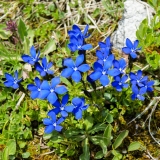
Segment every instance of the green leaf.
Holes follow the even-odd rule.
[[[83,154],[80,155],[79,159],[82,160],[90,160],[90,156],[89,147],[88,138],[86,138],[83,142]]]
[[[112,160],[121,160],[122,158],[122,154],[121,154],[116,150],[112,150],[112,153],[114,156]]]
[[[19,21],[18,28],[18,32],[20,37],[22,41],[24,41],[24,37],[28,36],[27,35],[27,29],[24,22],[20,19]]]
[[[107,147],[108,146],[109,146],[111,142],[112,136],[111,134],[112,130],[112,125],[110,124],[108,124],[105,130],[103,135],[106,139],[104,141]]]
[[[113,122],[113,118],[112,114],[108,113],[106,117],[107,118],[105,118],[108,123],[112,123]]]
[[[96,124],[93,128],[93,129],[88,132],[94,134],[95,132],[104,131],[107,125],[105,124]]]
[[[104,97],[106,100],[110,100],[112,98],[112,94],[110,93],[104,93]]]
[[[98,151],[95,156],[94,159],[101,159],[103,156],[103,152],[102,151]]]
[[[141,145],[141,143],[137,141],[133,142],[129,145],[128,150],[129,151],[134,151],[140,149]]]
[[[9,151],[9,155],[14,155],[16,152],[16,141],[13,139],[12,139],[8,141],[6,146],[8,147]]]
[[[56,45],[55,40],[51,39],[46,45],[44,48],[44,50],[42,52],[43,55],[47,55],[55,50],[56,50]]]
[[[93,118],[90,116],[88,116],[88,118],[87,116],[83,122],[85,127],[85,130],[88,130],[92,128],[93,124]]]
[[[3,150],[2,156],[2,160],[8,160],[9,158],[9,151],[8,147],[4,147],[6,148]]]
[[[72,87],[72,84],[68,81],[69,80],[64,77],[60,77],[61,82],[62,82],[68,86],[68,87]]]
[[[69,138],[76,135],[80,134],[82,132],[79,130],[74,129],[70,129],[66,131],[65,130],[64,135],[68,138]]]
[[[113,145],[114,150],[115,149],[121,145],[125,137],[126,138],[128,135],[129,131],[128,130],[124,130],[126,131],[121,132],[116,139]]]
[[[25,158],[29,158],[30,154],[29,152],[24,152],[26,153],[22,153],[22,157]]]

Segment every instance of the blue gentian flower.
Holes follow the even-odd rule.
[[[104,49],[98,50],[96,51],[96,55],[98,58],[97,62],[99,62],[102,66],[107,59],[110,61],[113,61],[114,59],[114,55],[109,53],[109,50],[105,48]]]
[[[107,37],[106,39],[106,43],[102,42],[99,42],[100,49],[101,48],[105,48],[110,52],[111,51],[112,43],[110,41],[110,37]]]
[[[147,81],[148,77],[146,76],[142,77],[142,71],[140,70],[138,70],[137,73],[130,72],[129,76],[130,74],[130,80],[133,86],[134,85],[139,85],[137,86],[142,87],[146,85],[144,83]]]
[[[55,130],[59,132],[61,131],[63,127],[58,124],[60,124],[65,120],[62,116],[60,119],[56,120],[56,116],[54,112],[50,112],[49,114],[48,112],[48,116],[52,117],[50,118],[44,118],[43,120],[43,124],[47,127],[45,129],[45,133],[48,134]]]
[[[118,70],[117,71],[117,73],[121,74],[125,73],[126,63],[126,61],[122,58],[119,60],[114,60],[113,63],[114,69]]]
[[[77,37],[73,35],[70,37],[70,43],[68,44],[68,48],[73,52],[77,51],[75,50],[81,50],[79,51],[84,50],[88,50],[92,48],[92,45],[90,44],[84,44],[84,40],[82,35],[80,33]]]
[[[68,112],[72,112],[74,108],[74,106],[72,105],[67,105],[69,97],[69,95],[67,94],[63,96],[61,104],[58,100],[53,104],[53,106],[57,107],[48,112],[54,112],[57,116],[58,112],[59,114],[60,112],[62,117],[67,117],[68,116]]]
[[[35,98],[44,99],[49,95],[47,94],[51,93],[47,90],[43,89],[47,82],[46,80],[41,83],[40,79],[37,77],[36,76],[35,80],[34,80],[36,85],[32,84],[27,85],[27,89],[31,91],[31,95],[30,95],[32,99],[37,99]]]
[[[88,76],[95,81],[99,79],[101,84],[104,86],[108,85],[109,84],[109,80],[107,75],[114,76],[116,76],[120,73],[116,71],[118,70],[113,69],[109,70],[108,70],[112,65],[112,61],[108,60],[106,60],[103,67],[100,63],[96,62],[95,61],[93,68],[94,66],[94,72],[93,72]]]
[[[72,30],[68,31],[68,33],[70,37],[73,36],[77,37],[79,34],[82,35],[83,39],[87,38],[91,35],[89,34],[87,34],[89,26],[90,25],[86,25],[86,26],[83,33],[82,33],[80,28],[76,25],[73,25],[72,28]]]
[[[128,77],[129,76],[125,75],[122,77],[118,76],[114,77],[114,80],[116,80],[112,82],[112,86],[115,88],[116,88],[117,91],[122,91],[123,88],[127,88],[129,84],[126,84],[126,79],[127,81]]]
[[[72,78],[75,82],[79,82],[81,79],[81,73],[79,72],[83,72],[83,73],[89,70],[90,68],[91,67],[87,64],[82,64],[84,60],[84,55],[83,54],[79,55],[76,59],[75,64],[71,58],[69,58],[65,59],[63,65],[69,67],[67,68],[66,68],[62,71],[61,76],[68,78],[71,76]]]
[[[139,89],[138,88],[136,85],[132,85],[132,90],[133,94],[131,96],[132,100],[139,99],[139,100],[144,101],[145,97],[142,95],[146,93],[147,89],[146,87],[143,87]]]
[[[14,78],[11,74],[7,73],[5,73],[6,82],[5,80],[4,84],[6,87],[10,87],[15,89],[19,88],[19,84],[18,83],[22,81],[22,77],[21,79],[18,79],[18,71],[16,70],[14,74]]]
[[[147,89],[147,92],[152,92],[153,91],[153,87],[154,81],[147,81],[149,82],[145,81],[144,84]]]
[[[72,99],[72,103],[74,107],[73,112],[73,113],[75,116],[75,117],[77,120],[82,118],[82,112],[88,108],[89,106],[90,105],[85,105],[85,99],[84,98],[80,98],[76,97]]]
[[[45,56],[42,60],[42,66],[38,63],[35,64],[35,67],[38,72],[39,72],[42,77],[47,75],[46,74],[46,73],[51,74],[55,73],[51,70],[50,69],[53,65],[53,63],[52,62],[48,63],[47,64],[47,60]]]
[[[128,55],[129,54],[134,60],[137,56],[136,52],[139,50],[141,50],[141,48],[137,48],[139,41],[137,40],[136,39],[132,45],[132,42],[130,41],[131,40],[127,38],[126,41],[126,46],[128,47],[123,47],[122,50],[124,53]]]
[[[40,53],[40,52],[39,50],[37,55],[36,52],[36,51],[33,45],[30,49],[30,52],[31,56],[25,54],[21,56],[23,57],[20,57],[24,60],[23,61],[32,65],[33,65],[41,59],[39,59]]]
[[[54,104],[58,98],[57,95],[58,94],[63,94],[67,92],[67,90],[65,86],[61,85],[62,86],[57,86],[60,82],[60,78],[58,77],[53,77],[55,78],[52,78],[50,86],[48,82],[49,81],[43,81],[45,82],[44,85],[41,85],[41,89],[44,90],[50,91],[49,92],[49,94],[47,96],[47,100],[52,104]]]

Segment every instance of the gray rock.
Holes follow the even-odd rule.
[[[140,23],[147,17],[151,18],[154,12],[153,8],[152,8],[146,3],[139,0],[126,0],[124,3],[124,12],[122,18],[118,23],[118,27],[116,31],[112,34],[111,39],[111,40],[113,43],[113,47],[117,49],[121,50],[125,45],[126,38],[129,38],[132,42],[136,40],[136,32],[139,27]]]

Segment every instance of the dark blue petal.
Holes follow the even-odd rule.
[[[130,54],[133,59],[135,59],[137,56],[138,55],[134,52],[131,52]]]
[[[131,52],[131,49],[127,47],[123,47],[122,50],[123,53],[128,54]]]
[[[73,60],[71,58],[67,58],[65,59],[64,60],[63,65],[71,68],[75,66]]]
[[[69,95],[67,94],[63,96],[62,100],[62,104],[64,107],[67,103],[69,99]]]
[[[73,74],[74,70],[71,68],[66,68],[62,70],[61,76],[68,78]]]
[[[100,63],[96,62],[95,62],[93,67],[95,71],[100,71],[100,73],[103,69],[103,67]]]
[[[132,100],[134,100],[138,97],[137,96],[136,94],[132,94],[131,97]]]
[[[79,106],[82,102],[82,100],[80,98],[76,97],[72,99],[72,104],[75,106]]]
[[[148,76],[145,76],[139,81],[144,82],[148,80]]]
[[[118,69],[114,68],[115,69],[108,70],[107,74],[111,76],[116,76],[120,74],[121,73]]]
[[[83,110],[87,110],[89,106],[90,105],[84,105],[86,106],[82,106],[81,109]]]
[[[81,46],[82,46],[84,42],[84,38],[83,38],[82,34],[78,34],[77,38],[78,40],[78,44],[76,45]]]
[[[110,37],[107,37],[106,40],[106,46],[109,47],[111,46],[110,39]]]
[[[126,62],[122,57],[119,61],[119,67],[123,69],[126,67]]]
[[[145,87],[141,87],[143,88],[140,88],[139,94],[141,95],[146,93],[147,92],[147,88]]]
[[[32,65],[34,65],[35,61],[34,63],[32,59],[29,55],[22,55],[22,57],[20,57],[24,60],[23,61]]]
[[[52,121],[48,118],[44,118],[43,120],[43,124],[46,125],[52,125]]]
[[[4,84],[6,87],[10,87],[14,84],[13,81],[5,81]]]
[[[12,88],[16,89],[20,87],[19,86],[16,82],[15,84],[13,84]]]
[[[136,49],[138,45],[139,41],[137,40],[135,40],[134,43],[134,49]]]
[[[50,90],[50,88],[49,84],[47,80],[44,80],[41,85],[41,89],[44,90]]]
[[[51,111],[52,112],[53,112],[57,115],[59,112],[60,114],[60,110],[61,111],[59,107],[57,107],[53,109],[48,112],[49,115]],[[58,101],[57,99],[56,103]],[[55,104],[55,103],[54,102],[54,104]]]
[[[42,60],[42,66],[45,68],[47,68],[47,60],[45,56]]]
[[[148,88],[149,87],[153,86],[154,82],[155,81],[150,81],[148,82],[147,83]]]
[[[79,71],[84,72],[88,71],[90,68],[91,67],[87,64],[82,64],[82,65],[78,67],[78,69]]]
[[[114,88],[116,88],[116,86],[120,83],[116,81],[115,81],[111,83]]]
[[[37,77],[36,76],[35,80],[34,80],[37,87],[40,88],[41,82],[39,78]]]
[[[57,99],[57,95],[53,92],[49,94],[47,98],[48,101],[52,104],[54,104],[58,98]]]
[[[37,71],[41,73],[43,71],[43,67],[38,63],[36,63],[35,67]]]
[[[140,80],[142,76],[142,72],[143,71],[139,70],[137,72],[137,79]]]
[[[128,78],[127,74],[126,76],[125,74],[122,78],[122,83],[125,83]]]
[[[55,88],[60,82],[60,78],[58,77],[54,77],[53,79],[52,77],[51,84],[51,88]]]
[[[94,80],[95,81],[99,79],[102,75],[102,72],[96,71],[98,72],[92,72],[92,74],[90,74],[90,78]]]
[[[72,105],[68,105],[70,106],[66,106],[65,109],[67,112],[72,112],[74,108],[74,106]]]
[[[56,131],[60,132],[61,131],[63,127],[59,125],[56,125],[55,128]]]
[[[75,118],[78,120],[82,118],[82,112],[79,108],[78,112],[75,113]]]
[[[72,28],[75,32],[80,33],[81,33],[81,32],[80,28],[76,25],[73,25]]]
[[[75,36],[71,36],[70,38],[70,42],[73,44],[77,45],[78,44],[78,40]]]
[[[49,125],[48,127],[47,125],[44,132],[47,134],[49,134],[56,128],[52,125]]]
[[[138,94],[139,92],[138,87],[136,85],[132,85],[132,89],[133,93]]]
[[[122,86],[118,85],[116,86],[116,90],[120,92],[121,90],[122,92]]]
[[[57,123],[58,125],[62,123],[65,119],[66,118],[60,117],[62,118],[58,119]]]
[[[30,96],[31,96],[32,99],[34,99],[38,98],[40,92],[38,91],[32,91]]]
[[[39,94],[38,98],[43,100],[44,99],[50,94],[50,91],[48,90],[41,90]]]
[[[126,46],[131,49],[133,48],[133,45],[131,41],[129,41],[131,40],[127,38],[126,41]]]
[[[109,84],[109,80],[107,76],[108,75],[103,75],[100,77],[100,81],[103,86],[105,86]]]
[[[103,60],[104,57],[101,51],[97,50],[96,52],[96,56],[100,59]]]
[[[115,60],[114,59],[113,64],[114,67],[119,69],[120,68],[119,63],[119,61]]]
[[[37,91],[37,87],[35,85],[31,84],[29,84],[28,86],[27,84],[27,89],[31,91]]]
[[[68,47],[72,52],[76,52],[74,51],[78,50],[77,45],[73,44],[75,43],[70,43],[69,42]]]
[[[136,80],[137,78],[135,74],[131,72],[130,73],[129,75],[131,80]]]
[[[82,64],[84,60],[84,55],[83,54],[79,55],[76,59],[76,61],[75,64],[77,68],[80,64]]]
[[[106,48],[106,44],[103,42],[99,42],[98,45],[99,43],[100,48]]]
[[[9,81],[14,81],[14,78],[11,74],[5,73],[5,78]]]
[[[75,71],[75,73],[74,71],[71,77],[72,77],[72,78],[75,82],[79,82],[81,79],[81,75],[79,71]]]
[[[61,104],[58,99],[53,105],[54,106],[57,108],[60,108],[61,106]]]
[[[30,53],[33,58],[36,58],[36,51],[33,45],[30,49]]]
[[[59,86],[61,87],[56,87],[55,90],[55,92],[59,94],[63,94],[67,92],[67,90],[65,86]]]
[[[93,48],[91,44],[86,44],[82,46],[81,49],[84,50],[89,50]]]
[[[87,24],[84,30],[83,35],[85,38],[85,34],[86,35],[88,31],[89,25]]]

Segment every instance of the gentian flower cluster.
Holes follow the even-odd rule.
[[[91,35],[87,34],[89,26],[87,25],[85,28],[84,32],[82,33],[80,29],[77,25],[73,25],[72,30],[68,31],[68,32],[70,39],[70,43],[68,44],[68,48],[73,52],[78,51],[76,50],[80,51],[84,51],[88,50],[92,48],[92,45],[90,44],[86,44],[85,42],[85,38],[87,38]]]
[[[148,77],[146,76],[143,77],[142,75],[142,71],[140,70],[138,70],[137,73],[132,73],[132,72],[128,75],[130,75],[130,80],[132,85],[132,89],[133,93],[131,97],[132,99],[133,100],[138,99],[143,101],[146,98],[143,96],[146,92],[150,92],[153,91],[153,87],[152,87],[154,83],[154,81],[148,81]]]
[[[45,80],[41,80],[37,76],[34,80],[34,84],[28,84],[27,89],[31,92],[30,96],[33,100],[37,98],[42,100],[46,100],[54,107],[48,113],[49,118],[42,119],[45,126],[45,133],[50,133],[54,130],[60,132],[62,129],[61,122],[62,124],[71,112],[75,117],[78,120],[82,118],[83,112],[90,106],[85,104],[85,99],[82,97],[72,97],[71,102],[69,99],[69,94],[66,92],[68,91],[66,86],[61,84],[61,80],[59,76],[55,77],[52,68],[53,64],[52,62],[48,62],[46,57],[40,58],[40,50],[37,54],[35,49],[33,45],[30,49],[30,55],[23,54],[22,57],[23,61],[30,64],[34,66],[39,73],[41,77],[45,77]],[[99,47],[100,49],[96,51],[97,60],[93,65],[93,72],[87,76],[87,80],[92,84],[99,80],[102,86],[104,87],[110,84],[119,92],[128,87],[129,86],[128,81],[130,76],[130,82],[132,86],[132,92],[133,92],[131,96],[132,100],[138,99],[143,100],[145,99],[143,95],[147,92],[153,91],[153,87],[154,81],[149,81],[147,76],[142,77],[142,71],[140,70],[136,73],[131,72],[128,77],[125,70],[127,65],[126,61],[122,58],[117,61],[112,53],[112,45],[110,41],[110,37],[107,37],[105,42],[99,42]],[[81,81],[84,73],[90,70],[90,66],[85,62],[85,51],[92,48],[92,44],[86,44],[85,39],[89,37],[88,30],[89,26],[87,25],[82,33],[80,29],[77,25],[73,25],[72,30],[68,31],[70,42],[67,47],[73,52],[78,51],[79,54],[73,62],[72,58],[68,58],[64,59],[63,64],[64,68],[61,73],[61,77],[70,78],[77,83]],[[133,59],[137,57],[136,52],[141,48],[137,48],[138,44],[138,39],[132,43],[128,38],[126,41],[126,47],[122,48],[123,52],[130,55]],[[18,71],[15,71],[14,77],[6,72],[5,76],[6,80],[3,84],[7,87],[11,87],[17,89],[22,79],[18,79]],[[59,95],[63,95],[62,99]],[[114,80],[111,82],[110,82],[112,78]],[[114,77],[110,78],[109,76]]]

